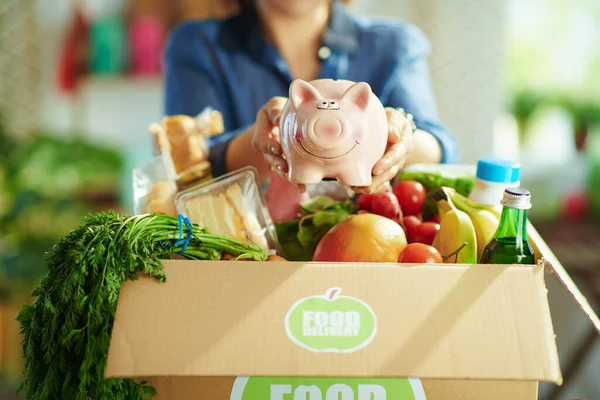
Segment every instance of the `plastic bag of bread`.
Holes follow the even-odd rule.
[[[222,114],[210,108],[206,108],[194,118],[186,115],[165,116],[160,123],[152,123],[149,128],[154,138],[154,144],[158,153],[170,153],[175,168],[177,181],[185,181],[189,180],[188,176],[196,174],[200,171],[207,171],[209,166],[208,159],[208,138],[223,132]]]
[[[178,214],[175,206],[174,199],[177,189],[175,178],[175,170],[170,156],[167,152],[162,155],[155,157],[149,162],[133,170],[134,215],[150,213],[162,214],[177,217]]]

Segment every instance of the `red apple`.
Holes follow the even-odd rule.
[[[432,216],[429,221],[431,222],[438,223],[438,225],[441,221],[440,215],[438,214],[436,214]]]
[[[396,197],[393,193],[383,193],[376,195],[372,202],[372,212],[381,216],[383,216],[391,219],[399,217],[401,211],[400,206]]]
[[[360,209],[356,214],[366,214],[370,213],[369,211],[364,209]]]

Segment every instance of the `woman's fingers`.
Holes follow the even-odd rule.
[[[281,146],[278,140],[264,136],[255,133],[252,142],[254,148],[258,151],[266,155],[266,154],[281,155],[282,151]]]
[[[280,115],[287,98],[282,97],[273,97],[261,108],[257,114],[256,118],[256,122],[257,132],[262,135],[268,135],[274,126],[278,125]]]
[[[264,154],[265,159],[269,165],[270,170],[278,175],[282,178],[288,180],[288,176],[287,175],[289,168],[286,161],[283,158],[269,154]],[[294,184],[298,189],[300,193],[306,192],[306,185],[302,184]]]
[[[390,168],[398,163],[403,155],[402,147],[397,145],[392,145],[389,150],[382,159],[380,159],[374,167],[372,173],[374,177],[380,176],[390,169]]]
[[[282,97],[273,97],[257,113],[252,142],[252,145],[258,152],[262,153],[265,160],[269,166],[270,170],[287,180],[288,166],[287,162],[282,156],[283,152],[280,144],[279,123],[281,113],[288,98]],[[301,184],[297,186],[300,192],[306,192],[306,186]]]
[[[380,193],[382,189],[386,188],[391,180],[395,178],[398,173],[400,169],[400,165],[395,165],[391,167],[391,168],[381,175],[373,177],[372,184],[368,187],[364,188],[364,193]]]
[[[384,176],[378,177],[374,180],[371,186],[370,193],[380,193],[391,190],[390,182],[396,177],[399,171],[399,167],[395,166]]]
[[[372,171],[373,177],[371,185],[367,187],[353,187],[352,189],[357,193],[380,193],[391,190],[390,180],[393,180],[404,166],[409,155],[412,142],[412,128],[409,120],[398,110],[391,108],[386,108],[386,113],[388,120],[388,146],[385,154],[374,166]]]
[[[373,177],[371,185],[367,187],[357,187],[351,188],[357,193],[379,193],[386,187],[385,185],[389,186],[389,182],[396,177],[405,164],[409,150],[407,146],[403,140],[402,142],[390,145],[385,155],[375,166],[373,170]]]
[[[410,123],[400,111],[389,107],[385,109],[388,120],[388,148],[385,155],[378,162],[374,167],[372,171],[374,176],[379,176],[387,171],[393,166],[403,162],[408,154],[410,146],[410,139],[412,131]]]
[[[392,188],[389,182],[387,181],[374,188],[372,188],[370,193],[374,194],[378,194],[382,193],[391,192],[392,190]]]
[[[401,113],[397,110],[389,107],[385,109],[387,117],[388,123],[388,143],[396,143],[401,140],[405,133],[405,128],[408,127],[408,122]]]
[[[278,122],[281,111],[285,103],[286,99],[282,97],[274,97],[267,102],[258,112],[256,118],[256,122],[254,128],[254,134],[252,142],[254,148],[265,155],[269,154],[278,155],[282,155],[282,150],[279,141],[279,133]]]
[[[281,157],[272,154],[266,153],[263,154],[263,155],[266,161],[270,167],[273,167],[271,169],[278,173],[287,174],[288,170],[288,166],[286,161]]]
[[[379,176],[383,174],[387,171],[394,166],[398,166],[399,164],[403,164],[406,159],[409,151],[407,143],[404,141],[390,145],[385,155],[378,161],[374,167],[372,172],[375,177]]]

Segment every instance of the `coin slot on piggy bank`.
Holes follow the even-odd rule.
[[[384,107],[367,83],[342,80],[321,79],[308,82],[298,79],[292,82],[289,91],[289,98],[283,109],[280,120],[281,142],[284,156],[288,164],[288,179],[295,184],[316,184],[324,180],[337,180],[340,184],[348,186],[369,186],[372,182],[372,169],[384,154],[387,145],[388,131],[387,118]]]

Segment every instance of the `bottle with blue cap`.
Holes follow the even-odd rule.
[[[501,210],[500,202],[502,201],[505,190],[509,188],[515,188],[520,186],[520,173],[521,167],[519,163],[514,161],[496,158],[483,158],[478,160],[477,167],[475,186],[469,196],[470,199],[480,204],[491,205]]]

